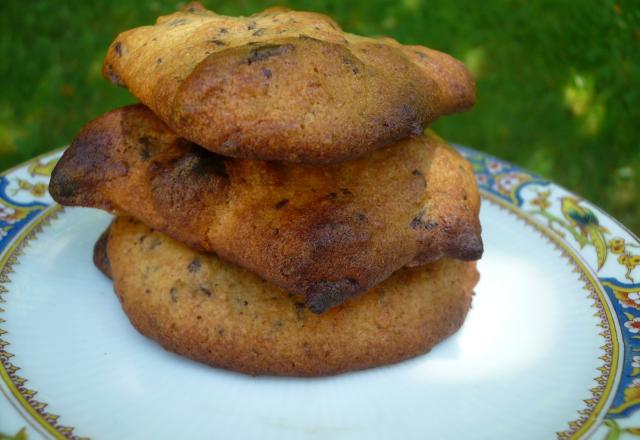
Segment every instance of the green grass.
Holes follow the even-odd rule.
[[[466,62],[477,78],[478,102],[472,112],[445,118],[435,124],[436,131],[450,140],[487,151],[552,179],[600,205],[638,233],[640,228],[640,8],[638,1],[576,0],[486,1],[419,0],[387,1],[378,0],[332,1],[291,0],[276,4],[330,13],[347,31],[369,35],[387,34],[405,43],[419,43],[448,52]],[[106,48],[120,30],[152,22],[157,15],[173,12],[182,4],[172,1],[53,2],[8,0],[0,4],[0,168],[4,168],[69,142],[84,123],[112,108],[135,101],[126,91],[109,85],[99,73]],[[277,2],[253,0],[239,1],[204,1],[207,7],[226,14],[250,14]]]

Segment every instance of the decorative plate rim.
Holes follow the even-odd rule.
[[[575,420],[567,422],[568,428],[556,434],[562,439],[587,437],[604,424],[610,431],[635,433],[635,428],[620,428],[620,422],[640,408],[640,333],[640,299],[640,285],[630,276],[640,264],[640,255],[632,254],[629,248],[640,248],[640,239],[623,225],[596,206],[554,183],[502,160],[466,147],[457,146],[460,152],[472,163],[483,199],[514,215],[548,240],[571,264],[588,294],[603,329],[600,334],[607,342],[602,348],[600,375],[593,380],[598,384],[585,392],[585,407],[577,411]],[[34,158],[0,173],[0,380],[0,391],[33,428],[55,438],[78,439],[73,427],[58,425],[59,416],[46,412],[47,404],[35,399],[36,392],[25,387],[27,380],[15,374],[20,369],[9,361],[12,356],[6,348],[10,344],[3,339],[2,316],[9,276],[25,245],[54,220],[63,209],[46,195],[46,184],[53,166],[66,147],[62,147]],[[632,283],[621,280],[620,273],[608,273],[619,268],[607,260],[610,255],[619,255],[618,262],[627,269],[626,276]],[[606,242],[606,236],[615,228],[627,237],[614,237]],[[15,186],[13,195],[6,194],[11,185]],[[596,253],[597,260],[594,265],[593,258],[592,246]],[[524,210],[532,204],[536,210]],[[615,226],[603,227],[605,221]],[[541,192],[535,188],[547,188]]]

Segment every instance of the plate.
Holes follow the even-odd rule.
[[[615,439],[640,435],[640,324],[640,243],[638,238],[598,208],[554,183],[481,152],[459,147],[473,165],[483,198],[481,213],[486,252],[479,264],[481,278],[468,319],[460,331],[427,354],[396,365],[324,378],[302,379],[247,376],[207,367],[167,352],[135,331],[122,312],[110,282],[92,266],[92,245],[111,219],[106,213],[84,208],[60,208],[49,197],[46,184],[61,150],[44,155],[5,173],[0,180],[0,432],[13,435],[24,427],[30,438],[135,438],[386,439],[604,438]]]

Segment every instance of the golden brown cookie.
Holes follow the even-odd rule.
[[[56,166],[50,184],[51,195],[61,204],[95,207],[130,215],[196,249],[216,252],[219,256],[246,268],[286,291],[305,295],[307,304],[314,312],[321,312],[373,287],[403,266],[420,264],[446,256],[468,260],[480,259],[482,248],[478,216],[479,196],[470,164],[438,137],[430,134],[402,141],[392,147],[378,150],[362,159],[331,166],[313,167],[296,164],[235,159],[219,156],[177,137],[146,107],[139,105],[115,110],[90,123],[77,137]]]
[[[221,260],[213,254],[199,253],[130,218],[121,217],[115,220],[110,229],[107,250],[115,289],[127,316],[138,330],[168,350],[211,365],[255,375],[260,374],[303,376],[327,375],[397,362],[426,352],[461,326],[471,303],[472,290],[478,279],[475,263],[443,259],[418,268],[404,268],[365,294],[321,315],[313,314],[304,308],[300,298],[288,294],[239,267]]]
[[[442,115],[469,109],[475,101],[475,84],[463,64],[446,54],[420,46],[405,46],[389,38],[373,39],[346,33],[330,18],[320,14],[275,8],[247,17],[229,17],[216,14],[197,5],[190,5],[179,12],[159,18],[154,26],[144,26],[121,33],[110,46],[102,72],[115,83],[126,86],[140,101],[148,106],[179,135],[223,155],[243,158],[323,164],[349,160],[412,135],[420,135],[427,124]]]

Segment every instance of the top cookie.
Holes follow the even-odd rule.
[[[440,116],[468,109],[475,101],[475,83],[462,63],[446,54],[420,46],[404,46],[390,38],[373,39],[346,33],[330,18],[321,14],[272,8],[248,17],[229,17],[216,14],[196,4],[186,6],[182,11],[159,18],[154,26],[144,26],[121,33],[110,46],[103,68],[103,74],[114,83],[125,86],[179,135],[215,152],[232,157],[317,164],[335,163],[357,158],[373,150],[422,132],[425,126]]]

